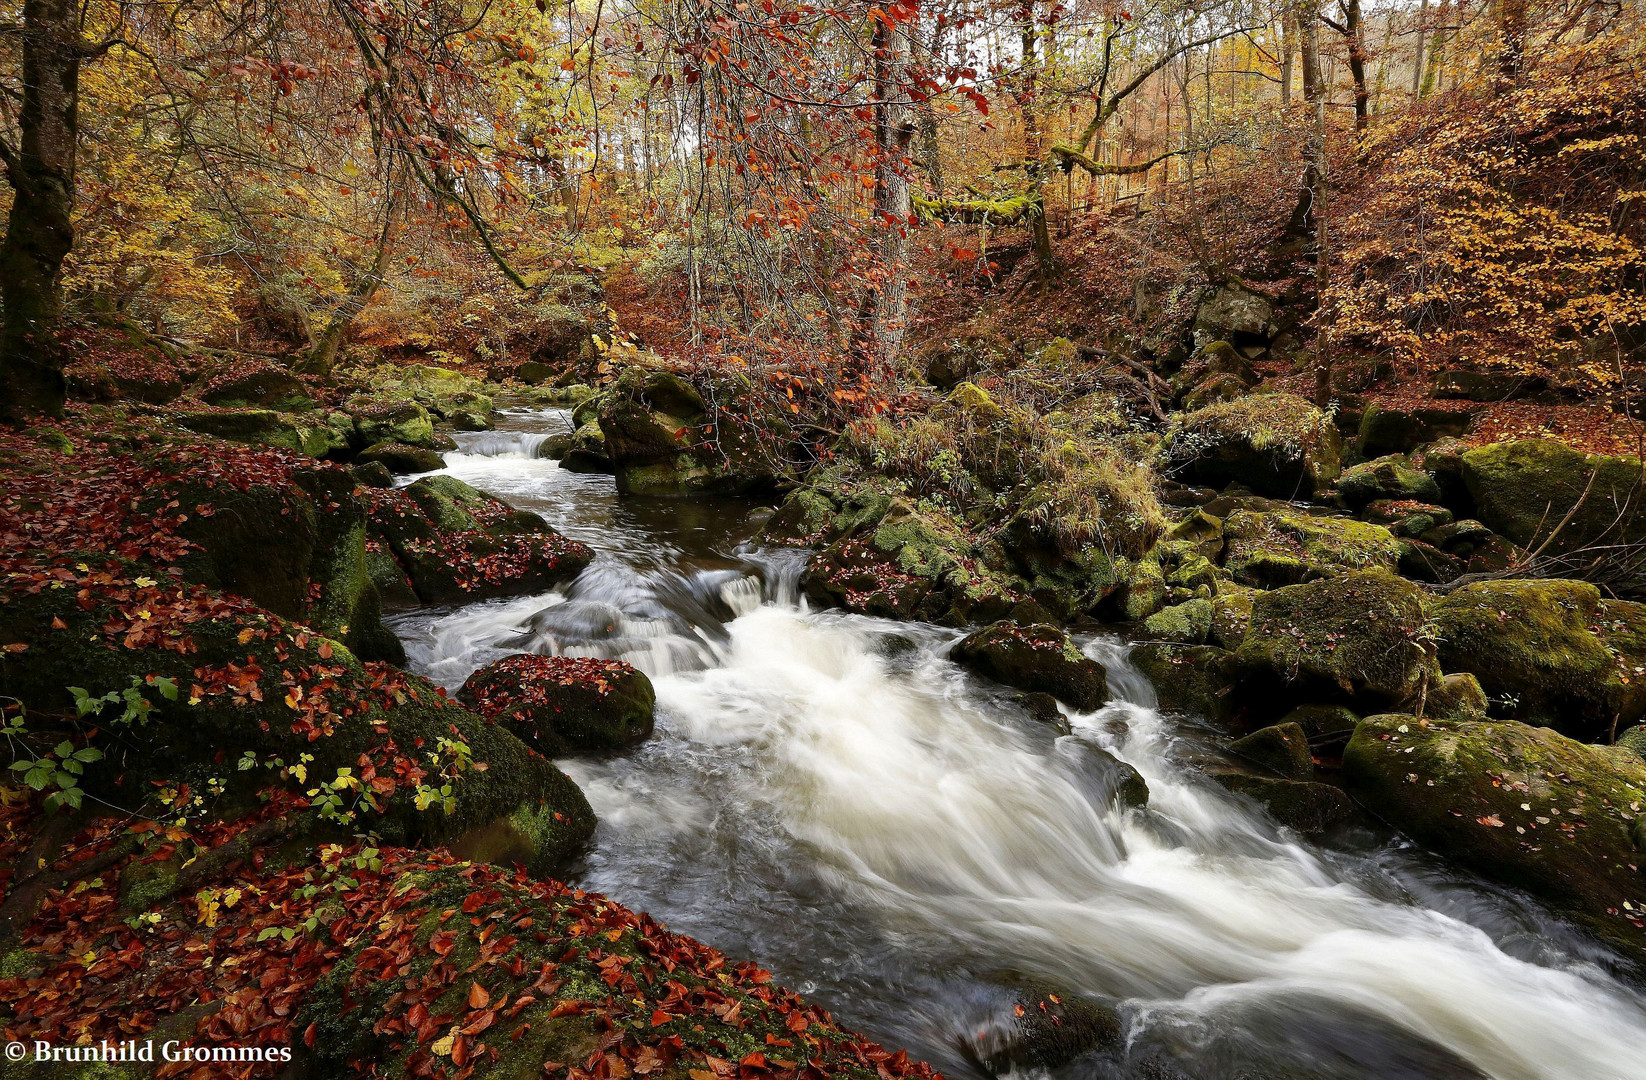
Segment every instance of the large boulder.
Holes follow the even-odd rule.
[[[1406,453],[1420,446],[1448,437],[1456,437],[1467,433],[1473,422],[1473,410],[1467,407],[1429,405],[1411,406],[1384,403],[1369,405],[1362,413],[1355,447],[1363,458],[1376,458],[1391,454]]]
[[[282,411],[300,411],[315,408],[310,391],[297,376],[288,369],[270,363],[256,363],[226,371],[210,379],[200,391],[200,398],[211,405],[224,408],[268,409]]]
[[[1213,405],[1177,419],[1166,454],[1172,472],[1211,484],[1239,482],[1260,493],[1283,498],[1307,498],[1330,488],[1341,472],[1341,440],[1327,415],[1303,398],[1289,394],[1259,394]]]
[[[790,436],[787,419],[760,404],[748,380],[723,379],[713,387],[716,405],[712,408],[697,388],[669,371],[633,367],[621,375],[599,406],[598,422],[620,491],[644,495],[751,494],[772,490],[782,467],[780,453]]]
[[[1062,631],[1050,625],[1021,625],[1004,620],[970,634],[955,645],[950,655],[957,663],[988,678],[1022,690],[1049,693],[1079,711],[1090,712],[1100,707],[1108,699],[1106,673],[1102,665],[1086,657]]]
[[[1589,746],[1548,730],[1512,722],[1463,722],[1419,719],[1408,715],[1376,715],[1362,721],[1344,753],[1342,778],[1348,791],[1362,806],[1426,845],[1490,878],[1526,889],[1578,917],[1603,936],[1632,949],[1646,948],[1646,915],[1640,903],[1646,884],[1640,869],[1646,856],[1646,761],[1625,748]]]
[[[404,490],[362,489],[361,496],[369,505],[372,537],[377,543],[377,557],[371,573],[381,580],[403,574],[423,603],[451,603],[544,590],[577,576],[594,557],[590,548],[553,530],[539,516],[518,510],[450,476],[438,476],[421,479]]]
[[[652,732],[656,693],[646,675],[623,661],[581,657],[516,654],[492,663],[471,675],[459,693],[459,699],[485,718],[506,726],[525,742],[546,755],[619,750],[640,742]]]
[[[1211,341],[1224,341],[1262,351],[1280,331],[1272,299],[1248,288],[1238,281],[1231,280],[1210,292],[1196,309],[1192,330],[1197,346],[1202,346]]]
[[[1337,483],[1337,490],[1350,505],[1358,509],[1380,500],[1438,503],[1442,493],[1433,477],[1413,467],[1404,455],[1389,455],[1378,459],[1353,466],[1343,472]]]
[[[1236,510],[1223,521],[1223,566],[1237,584],[1259,588],[1272,588],[1333,576],[1347,571],[1374,568],[1394,570],[1402,552],[1398,540],[1386,527],[1347,518],[1317,516],[1287,510],[1263,511]]]
[[[1567,552],[1592,544],[1619,545],[1637,543],[1646,538],[1646,493],[1639,458],[1585,454],[1549,439],[1526,439],[1477,447],[1462,454],[1462,478],[1475,507],[1475,515],[1487,526],[1521,547],[1537,547],[1559,527],[1559,532],[1547,550],[1551,554]]]
[[[232,410],[203,410],[177,413],[173,419],[179,426],[193,432],[238,443],[276,447],[318,458],[345,447],[347,443],[325,424],[304,420],[287,413],[268,409],[236,409]]]
[[[1349,572],[1330,579],[1281,588],[1255,597],[1247,631],[1236,655],[1245,678],[1240,689],[1243,699],[1268,703],[1339,701],[1375,708],[1402,705],[1416,700],[1428,686],[1440,682],[1440,672],[1427,645],[1427,624],[1422,595],[1417,586],[1384,570]]]
[[[415,474],[435,471],[443,468],[445,464],[443,456],[434,450],[397,443],[376,443],[360,452],[355,459],[356,466],[381,465],[394,474]]]
[[[1456,589],[1431,607],[1440,663],[1448,670],[1474,672],[1495,715],[1554,728],[1573,737],[1595,739],[1635,722],[1646,712],[1638,674],[1646,659],[1641,624],[1642,605],[1602,601],[1598,588],[1585,582],[1562,580],[1505,580],[1475,582]]]
[[[354,444],[367,447],[377,443],[397,443],[426,448],[435,447],[433,419],[425,407],[415,401],[367,395],[354,395],[343,404],[343,412],[352,423]]]
[[[1218,723],[1229,720],[1234,710],[1233,691],[1238,681],[1239,672],[1234,653],[1226,649],[1209,645],[1181,645],[1149,642],[1137,645],[1128,657],[1155,687],[1160,706]]]

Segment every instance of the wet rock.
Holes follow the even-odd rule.
[[[367,487],[391,489],[395,482],[394,475],[386,465],[380,462],[374,461],[363,463],[357,463],[349,468],[357,483]]]
[[[1313,766],[1308,737],[1303,728],[1294,722],[1283,722],[1260,729],[1232,742],[1229,747],[1230,751],[1273,772],[1283,778],[1293,780],[1306,780],[1313,776]]]
[[[436,451],[397,443],[377,443],[360,452],[355,459],[357,464],[364,466],[378,463],[394,474],[412,474],[436,471],[445,467],[444,458]]]
[[[1634,543],[1646,539],[1646,512],[1642,512],[1642,467],[1638,458],[1583,454],[1551,439],[1527,439],[1479,447],[1462,454],[1462,477],[1482,523],[1521,547],[1537,547],[1565,520],[1565,524],[1547,550],[1549,554],[1568,552],[1599,542],[1615,545]]]
[[[991,1072],[1005,1072],[1020,1069],[1057,1069],[1088,1053],[1119,1050],[1124,1044],[1124,1027],[1113,1007],[1040,982],[1020,981],[1011,1010],[1012,1016],[1007,1029],[996,1032],[986,1045],[976,1047],[977,1056]]]
[[[1473,422],[1473,412],[1467,408],[1432,406],[1409,406],[1385,404],[1374,404],[1367,407],[1362,416],[1356,443],[1359,454],[1367,458],[1378,458],[1386,455],[1406,453],[1422,445],[1447,437],[1456,437],[1467,433]]]
[[[1418,719],[1405,715],[1378,715],[1364,719],[1344,754],[1343,777],[1347,790],[1362,806],[1441,854],[1498,881],[1526,889],[1579,918],[1601,935],[1634,951],[1646,946],[1640,911],[1642,849],[1636,841],[1641,806],[1646,805],[1646,761],[1625,748],[1587,746],[1548,729],[1511,722],[1477,723]]]
[[[1574,737],[1593,739],[1638,720],[1645,705],[1633,688],[1628,668],[1644,660],[1634,639],[1621,633],[1631,621],[1623,618],[1612,647],[1597,629],[1604,622],[1599,590],[1588,583],[1563,580],[1507,580],[1470,583],[1448,594],[1430,608],[1442,667],[1474,673],[1497,715],[1532,724],[1549,726]]]
[[[552,530],[539,516],[515,510],[506,504],[449,476],[425,477],[403,490],[369,492],[371,530],[382,551],[408,576],[418,597],[428,603],[449,603],[542,590],[576,577],[594,557],[591,549]],[[374,576],[389,577],[388,567],[379,566]]]
[[[1402,455],[1390,455],[1354,466],[1343,472],[1337,482],[1337,490],[1351,507],[1358,509],[1378,500],[1410,501],[1436,503],[1441,497],[1440,489],[1431,476],[1412,467],[1409,460]]]
[[[1312,703],[1295,707],[1280,720],[1281,725],[1297,725],[1304,733],[1310,746],[1325,753],[1338,753],[1351,736],[1361,717],[1351,710],[1341,705]]]
[[[1409,702],[1425,687],[1438,682],[1441,675],[1426,647],[1426,619],[1421,592],[1409,582],[1383,570],[1354,571],[1326,580],[1282,588],[1255,597],[1249,628],[1236,655],[1245,677],[1241,693],[1252,701],[1340,701],[1377,707]]]
[[[467,432],[492,430],[493,425],[489,415],[482,412],[465,409],[460,409],[450,413],[447,418],[454,430]]]
[[[560,467],[570,472],[610,474],[614,467],[611,457],[606,448],[605,436],[598,424],[591,421],[576,429],[572,436],[570,445],[561,458]]]
[[[1166,453],[1171,473],[1213,484],[1239,481],[1259,493],[1285,498],[1306,498],[1330,488],[1341,472],[1340,438],[1325,414],[1301,397],[1288,394],[1258,394],[1211,406],[1177,418]]]
[[[1227,721],[1233,712],[1232,691],[1238,679],[1238,668],[1232,651],[1211,646],[1186,646],[1166,644],[1142,644],[1131,650],[1130,659],[1154,685],[1160,704],[1165,708],[1179,711],[1217,723]]]
[[[472,674],[459,692],[459,699],[487,719],[503,725],[529,745],[548,756],[618,750],[634,745],[652,733],[656,695],[648,676],[623,661],[517,653],[489,665]]]
[[[1103,666],[1083,655],[1065,633],[1050,625],[1021,625],[1003,621],[968,635],[955,645],[950,655],[954,661],[983,676],[1025,691],[1049,693],[1082,713],[1094,711],[1108,699],[1106,676]]]
[[[549,460],[561,460],[570,452],[574,445],[574,438],[572,433],[557,433],[549,436],[540,443],[536,452],[536,457]]]
[[[1337,575],[1348,571],[1372,568],[1393,570],[1398,564],[1401,549],[1397,538],[1385,527],[1347,518],[1319,517],[1293,511],[1253,512],[1238,509],[1224,520],[1225,553],[1223,566],[1238,584],[1262,588],[1273,588]]]
[[[1322,834],[1355,816],[1355,805],[1342,790],[1329,784],[1262,777],[1236,773],[1220,773],[1213,778],[1227,790],[1250,797],[1262,805],[1277,822],[1299,832],[1311,835]]]
[[[718,407],[711,409],[698,389],[673,373],[657,369],[631,368],[622,374],[604,398],[597,415],[620,491],[638,494],[667,495],[704,494],[752,494],[772,489],[783,465],[774,451],[793,437],[787,419],[763,403],[746,379],[722,378],[713,388]]]

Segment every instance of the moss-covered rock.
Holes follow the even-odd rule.
[[[1315,835],[1324,833],[1355,816],[1355,808],[1347,795],[1337,787],[1322,783],[1255,776],[1239,773],[1219,773],[1214,778],[1223,788],[1256,800],[1279,823],[1304,834]]]
[[[1425,700],[1424,714],[1438,718],[1461,721],[1483,721],[1488,719],[1488,699],[1477,677],[1473,673],[1462,672],[1445,675],[1440,682],[1429,690]]]
[[[211,380],[200,392],[201,398],[209,404],[222,408],[251,409],[264,409],[290,412],[314,409],[315,404],[307,387],[290,370],[271,364],[261,364],[248,370],[232,372]]]
[[[442,455],[432,450],[398,443],[376,443],[359,452],[355,460],[359,465],[381,464],[391,472],[401,474],[412,474],[436,471],[444,467],[445,463]]]
[[[1599,589],[1589,583],[1561,580],[1508,580],[1475,582],[1454,590],[1431,607],[1441,665],[1451,670],[1473,672],[1490,700],[1493,715],[1556,728],[1570,736],[1592,739],[1639,719],[1642,704],[1631,690],[1630,643],[1620,638],[1616,652],[1595,629],[1601,622]]]
[[[591,421],[580,426],[573,432],[570,443],[560,460],[560,467],[570,472],[582,473],[611,474],[614,468],[612,459],[606,448],[605,436],[598,423]]]
[[[1234,654],[1228,650],[1211,646],[1187,646],[1145,642],[1131,650],[1129,658],[1155,687],[1158,701],[1165,708],[1182,712],[1217,723],[1228,720],[1233,712],[1232,692],[1238,680],[1239,674]]]
[[[1526,439],[1474,448],[1462,454],[1462,476],[1480,521],[1522,548],[1539,546],[1560,526],[1549,553],[1572,551],[1590,544],[1630,544],[1646,539],[1646,513],[1642,509],[1642,466],[1638,458],[1584,454],[1550,439]]]
[[[1427,687],[1439,682],[1440,672],[1428,647],[1428,629],[1422,596],[1417,587],[1385,570],[1353,571],[1331,579],[1281,588],[1255,598],[1248,630],[1236,655],[1243,673],[1242,695],[1254,701],[1342,701],[1376,707],[1411,702]]]
[[[1281,725],[1294,724],[1303,731],[1311,748],[1324,753],[1338,753],[1347,742],[1361,717],[1343,705],[1311,703],[1295,707],[1281,718]]]
[[[1393,571],[1398,565],[1401,551],[1398,539],[1385,527],[1347,518],[1314,516],[1298,512],[1236,510],[1224,519],[1225,552],[1223,565],[1237,583],[1258,588],[1273,588],[1333,576],[1347,571],[1377,568]]]
[[[1288,721],[1259,729],[1232,742],[1229,747],[1231,752],[1265,768],[1283,778],[1293,780],[1307,780],[1314,774],[1308,735],[1298,723]]]
[[[1359,508],[1378,500],[1413,501],[1436,503],[1441,499],[1441,492],[1433,477],[1412,467],[1410,461],[1402,455],[1390,455],[1350,467],[1337,480],[1337,490],[1351,506]]]
[[[648,677],[625,662],[592,658],[517,654],[492,663],[470,675],[458,697],[485,718],[505,725],[527,744],[550,756],[623,749],[641,741],[652,732],[656,694]]]
[[[1151,640],[1179,644],[1196,645],[1205,643],[1212,626],[1214,605],[1212,600],[1199,598],[1165,608],[1146,619],[1143,625],[1143,633]]]
[[[435,435],[432,416],[424,406],[414,401],[398,398],[368,395],[357,395],[344,402],[342,409],[353,424],[353,443],[365,447],[378,443],[398,443],[433,449]]]
[[[1473,411],[1467,408],[1439,406],[1414,406],[1373,403],[1364,410],[1358,431],[1356,445],[1361,457],[1376,458],[1391,454],[1402,454],[1443,438],[1461,436],[1469,430],[1473,421]]]
[[[603,397],[596,417],[621,491],[637,494],[662,495],[713,494],[752,494],[771,490],[784,466],[780,452],[792,437],[787,418],[765,404],[748,380],[730,376],[716,381],[711,389],[716,404],[712,408],[700,391],[681,377],[665,370],[637,367],[626,370]]]
[[[1260,590],[1225,582],[1220,584],[1212,602],[1212,617],[1208,632],[1209,643],[1228,650],[1237,649],[1244,638],[1250,622],[1252,605]]]
[[[1108,698],[1106,676],[1103,666],[1085,656],[1064,633],[1051,625],[1020,625],[1009,622],[998,622],[963,638],[950,653],[952,660],[983,676],[1025,691],[1049,693],[1079,711],[1090,712],[1100,707]]]
[[[1363,720],[1344,754],[1343,780],[1351,795],[1367,809],[1435,850],[1487,876],[1530,891],[1581,919],[1604,937],[1634,950],[1646,947],[1646,922],[1641,914],[1646,895],[1642,866],[1640,814],[1646,803],[1646,762],[1624,748],[1588,746],[1546,729],[1510,722],[1476,723],[1418,719],[1408,715],[1378,715]]]
[[[1288,394],[1258,394],[1208,407],[1177,418],[1166,455],[1172,472],[1209,483],[1239,482],[1260,493],[1286,498],[1308,497],[1331,488],[1341,471],[1340,437],[1327,416],[1303,398]]]
[[[1021,984],[1017,990],[1010,1028],[995,1046],[988,1047],[987,1063],[991,1069],[1004,1073],[1018,1069],[1055,1070],[1089,1053],[1116,1050],[1124,1045],[1124,1027],[1114,1007],[1060,988],[1036,982]]]
[[[186,412],[176,414],[174,418],[178,425],[188,430],[233,442],[282,448],[317,458],[342,448],[346,444],[326,425],[295,418],[289,414],[268,409],[241,409]]]

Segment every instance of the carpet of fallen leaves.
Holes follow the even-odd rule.
[[[208,885],[158,904],[155,917],[130,923],[121,899],[120,876],[176,857],[163,829],[143,822],[152,845],[94,879],[57,893],[18,942],[28,952],[27,973],[0,979],[0,1007],[7,1039],[44,1039],[62,1045],[145,1036],[159,1028],[196,1046],[290,1047],[325,1058],[341,1052],[325,1042],[338,1027],[366,1035],[399,1075],[463,1078],[482,1074],[538,1026],[577,1016],[578,1056],[516,1074],[606,1080],[649,1075],[682,1063],[696,1080],[813,1080],[842,1075],[889,1080],[932,1077],[931,1069],[838,1027],[828,1013],[771,984],[770,976],[597,895],[511,871],[459,862],[444,852],[329,844],[293,857],[272,847],[255,849]],[[12,865],[32,840],[33,807],[0,806],[0,857]],[[244,1077],[275,1075],[278,1065],[161,1065],[157,1076]],[[73,862],[94,857],[126,830],[99,825],[70,843]],[[222,844],[280,807],[214,825],[206,840]],[[350,1061],[353,1075],[390,1075],[383,1061]]]

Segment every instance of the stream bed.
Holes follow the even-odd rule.
[[[506,409],[495,432],[459,434],[446,471],[546,520],[599,553],[582,577],[550,594],[403,613],[391,619],[417,671],[454,690],[477,667],[518,651],[604,656],[629,661],[653,678],[659,700],[654,737],[623,757],[562,761],[601,818],[593,847],[573,879],[741,959],[751,959],[868,1036],[928,1060],[951,1076],[982,1076],[1013,1028],[1014,986],[1048,987],[1114,1008],[1122,1028],[1118,1044],[1056,1070],[1057,1077],[1337,1078],[1638,1080],[1646,1074],[1646,993],[1617,977],[1618,958],[1523,896],[1482,883],[1384,834],[1350,830],[1325,848],[1300,839],[1187,764],[1213,750],[1195,719],[1162,713],[1119,638],[1092,638],[1083,647],[1108,668],[1113,701],[1059,735],[944,658],[960,631],[806,609],[797,589],[804,553],[751,548],[760,518],[744,501],[620,498],[610,476],[574,474],[533,455],[546,435],[569,428],[564,410]],[[1138,769],[1151,791],[1145,812],[1112,806],[1112,772],[1098,747]]]

